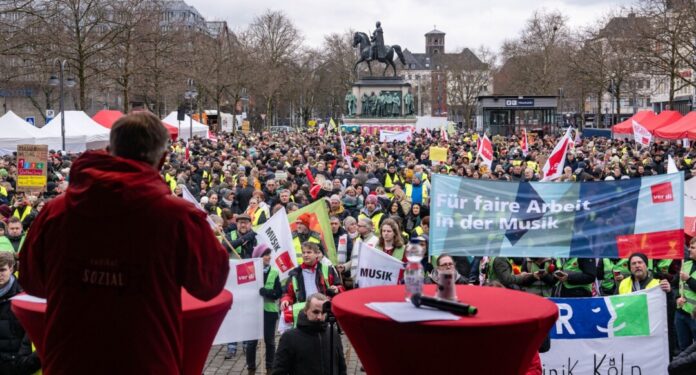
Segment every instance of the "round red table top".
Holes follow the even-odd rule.
[[[213,313],[220,311],[228,311],[233,301],[232,293],[225,289],[215,297],[208,301],[202,301],[190,295],[186,290],[182,288],[181,298],[182,300],[182,311],[185,318],[192,318],[202,316],[208,316]],[[12,300],[12,304],[17,308],[27,311],[39,313],[45,313],[47,304],[39,302],[32,302],[21,300]]]
[[[473,286],[467,285],[457,285],[457,294],[459,301],[477,307],[479,312],[474,316],[463,316],[459,320],[449,321],[429,321],[415,323],[430,326],[476,326],[480,327],[513,325],[529,323],[537,321],[541,318],[549,318],[557,315],[558,309],[554,303],[546,299],[527,293],[501,288]],[[355,289],[338,295],[332,299],[332,305],[336,315],[345,313],[363,317],[367,319],[374,319],[394,322],[392,319],[365,306],[366,303],[377,302],[405,302],[405,287],[401,285]],[[423,294],[432,297],[435,293],[435,285],[425,285]]]

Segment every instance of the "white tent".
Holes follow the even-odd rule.
[[[193,136],[197,136],[206,139],[208,138],[209,127],[197,121],[193,120],[187,115],[185,115],[185,119],[180,122],[177,119],[177,112],[173,111],[166,117],[162,121],[167,124],[176,128],[180,129],[179,134],[179,139],[188,140],[189,136],[191,132],[191,128],[190,124],[193,123]]]
[[[85,113],[81,111],[65,111],[65,147],[67,152],[83,152],[89,149],[100,149],[108,146],[109,140],[110,129],[103,127],[93,120]],[[40,130],[40,135],[37,140],[37,144],[47,144],[49,149],[59,150],[62,148],[61,125],[61,115],[60,113]]]
[[[7,155],[17,151],[17,145],[24,144],[36,144],[36,139],[39,135],[39,129],[28,123],[11,111],[9,111],[0,118],[0,155]]]

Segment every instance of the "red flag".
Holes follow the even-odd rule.
[[[528,152],[528,140],[527,136],[526,129],[523,128],[523,136],[520,142],[521,149],[524,156],[527,156]]]
[[[482,160],[483,164],[487,165],[488,169],[490,170],[492,165],[493,157],[493,151],[492,144],[487,135],[484,135],[482,139],[481,138],[479,142],[479,146],[477,151],[478,155]]]
[[[444,126],[442,126],[440,132],[440,138],[446,142],[448,141],[448,135],[446,131]]]
[[[571,136],[571,128],[569,127],[564,135],[555,147],[545,164],[543,168],[543,174],[542,181],[552,180],[558,177],[562,174],[562,169],[565,159],[568,147],[572,141]]]
[[[339,134],[341,149],[341,153],[344,159],[348,164],[352,171],[352,158],[348,151],[343,138],[342,135],[340,128],[339,129]]]

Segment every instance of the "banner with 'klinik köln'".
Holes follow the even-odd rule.
[[[635,252],[642,252],[650,257],[660,259],[681,259],[683,255],[683,172],[625,180],[573,183],[543,182],[508,182],[471,179],[453,176],[434,175],[432,181],[430,233],[430,255],[445,253],[460,256],[491,256],[573,258],[624,258]]]

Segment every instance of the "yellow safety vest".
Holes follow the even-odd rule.
[[[406,184],[405,190],[405,194],[409,201],[411,200],[413,185],[409,183],[410,184]],[[428,199],[428,189],[425,188],[421,182],[421,186],[423,186],[422,191],[422,199],[424,202],[427,197]]]
[[[629,278],[623,279],[619,285],[618,294],[628,294],[632,292],[633,283],[633,279],[634,278],[630,277]],[[653,279],[646,285],[645,289],[649,289],[659,285],[659,280],[655,279]]]
[[[22,213],[20,215],[19,208],[16,208],[13,214],[13,216],[20,219],[20,221],[24,221],[25,218],[31,213],[32,209],[32,207],[28,205],[26,205]]]
[[[680,295],[686,299],[686,303],[682,307],[681,309],[691,315],[696,305],[696,291],[691,290],[686,282],[680,280]],[[696,278],[696,267],[694,267],[694,260],[690,260],[685,262],[681,271],[689,275],[693,278]]]
[[[262,213],[264,213],[264,210],[259,207],[258,206],[253,215],[252,222],[252,226],[256,226],[259,225],[259,221]]]
[[[295,251],[298,264],[302,264],[303,263],[301,243],[300,239],[296,232],[293,232],[293,244]],[[321,244],[321,240],[312,235],[311,234],[307,241],[312,242],[317,244]]]
[[[372,221],[375,234],[379,234],[380,229],[379,225],[382,217],[383,217],[384,213],[380,212],[370,217],[371,222]],[[362,213],[358,215],[358,219],[367,218],[369,217],[363,213]]]

